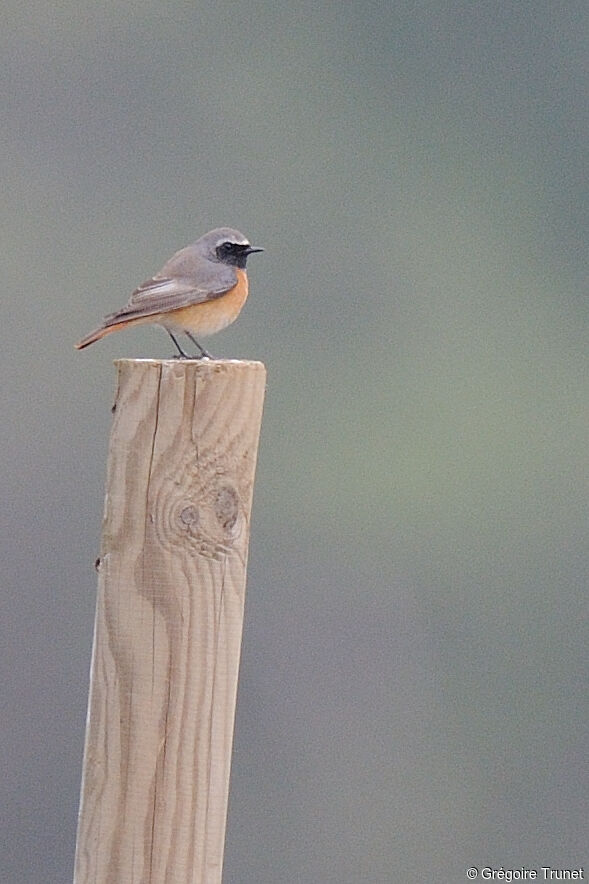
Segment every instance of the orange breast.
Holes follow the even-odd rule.
[[[246,271],[236,268],[237,284],[226,293],[216,298],[198,304],[185,307],[150,318],[151,322],[155,322],[174,331],[189,331],[196,336],[214,334],[231,324],[238,316],[248,296],[248,281]]]

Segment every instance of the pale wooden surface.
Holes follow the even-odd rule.
[[[116,407],[110,445],[75,873],[75,884],[213,884],[221,879],[233,727],[242,626],[252,492],[265,383],[265,367],[259,362],[119,360]]]

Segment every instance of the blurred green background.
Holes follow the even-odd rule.
[[[4,265],[2,324],[2,774],[3,841],[0,880],[9,884],[60,884],[71,881],[96,583],[93,562],[98,549],[116,356],[171,356],[171,343],[160,329],[131,329],[78,354],[72,345],[177,250],[217,224],[234,225],[267,250],[250,261],[251,298],[237,324],[209,342],[215,355],[263,359],[269,378],[257,477],[224,878],[226,884],[463,882],[468,866],[587,865],[587,732],[586,471],[587,111],[589,6],[576,0],[286,2],[53,2],[6,0],[1,31],[3,199],[0,208]]]

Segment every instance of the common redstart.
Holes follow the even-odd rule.
[[[198,342],[195,336],[214,334],[231,324],[238,316],[248,296],[248,283],[246,265],[248,255],[264,250],[253,246],[239,231],[229,228],[217,228],[204,235],[193,244],[177,252],[163,267],[161,271],[138,287],[132,294],[127,305],[121,309],[105,317],[101,326],[83,338],[75,345],[77,349],[82,349],[112,332],[131,325],[146,324],[158,324],[166,329],[182,358],[191,358],[180,346],[176,335],[183,332],[198,348],[201,356],[211,356]]]

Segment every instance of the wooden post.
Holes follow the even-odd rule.
[[[118,382],[109,456],[89,701],[75,867],[74,884],[217,884],[221,879],[233,729],[242,626],[251,505],[265,382],[263,363],[238,361],[117,360]]]

